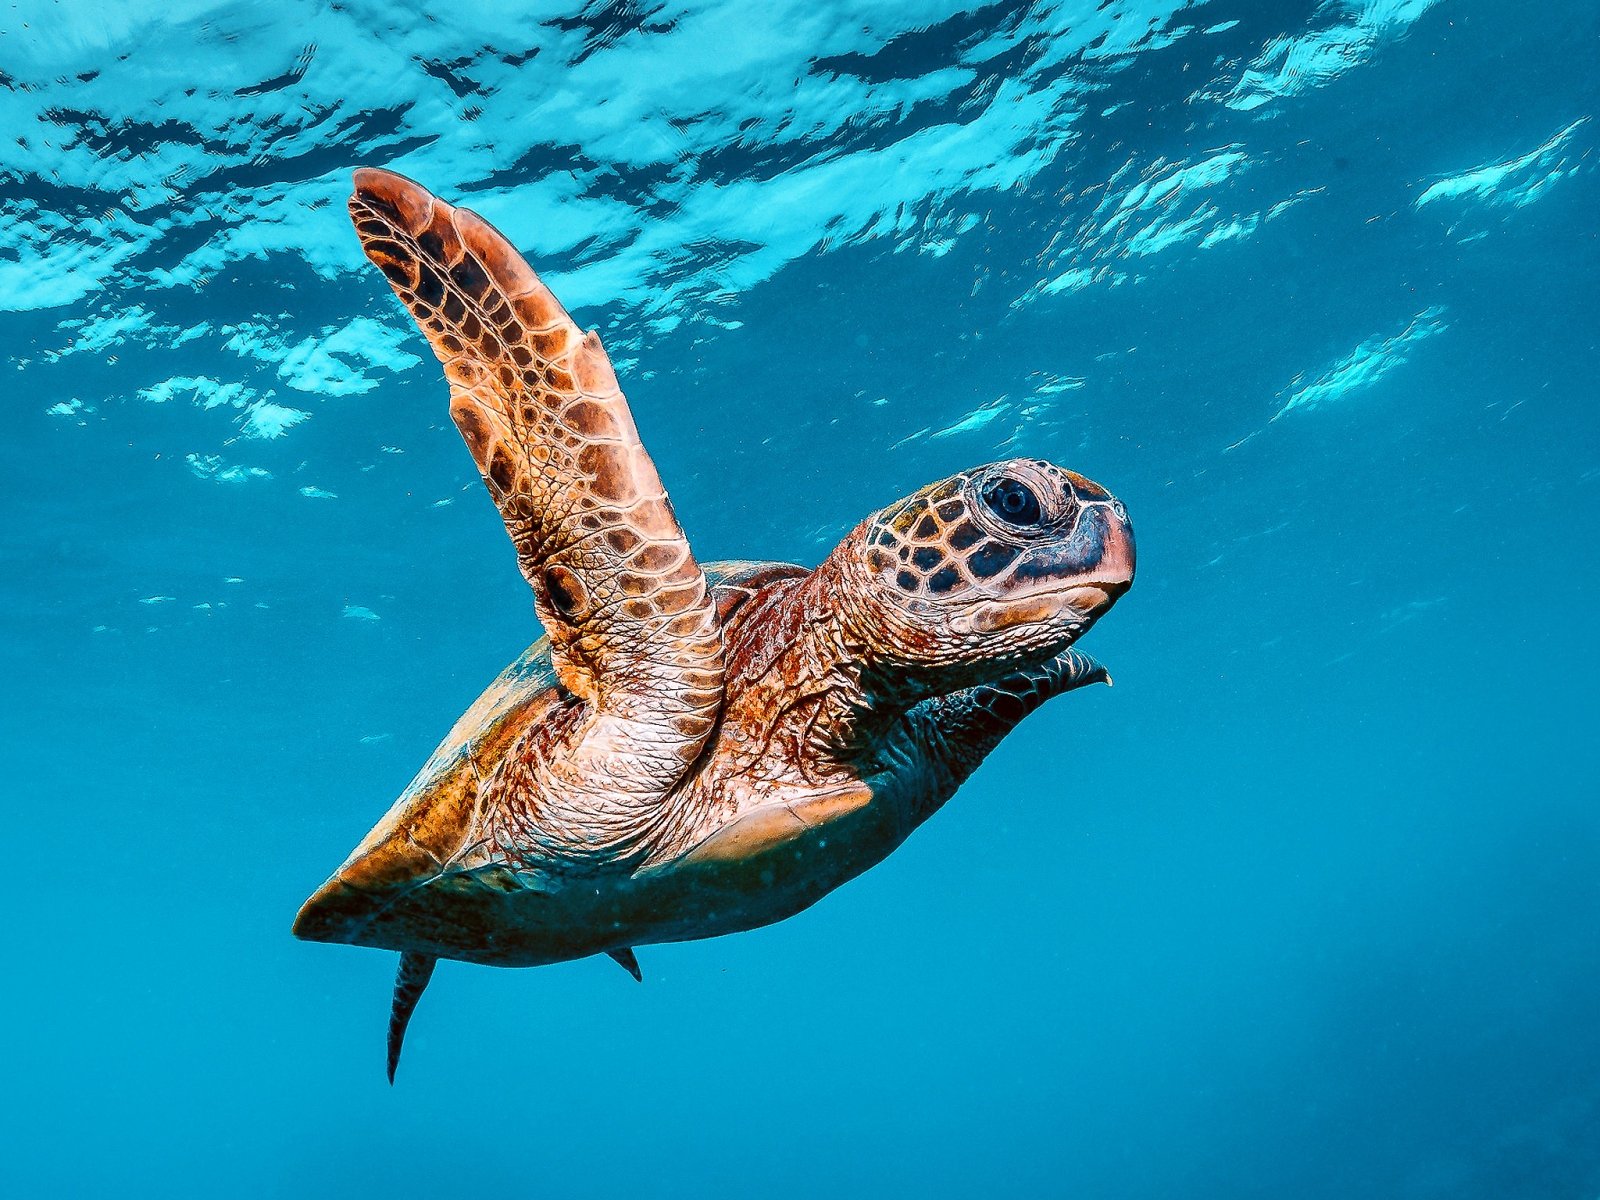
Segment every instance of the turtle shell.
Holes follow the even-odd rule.
[[[368,879],[415,877],[419,852],[441,868],[466,849],[465,839],[474,826],[479,784],[527,730],[572,700],[558,684],[547,637],[541,637],[509,665],[462,715],[385,816],[350,855],[340,872],[362,860],[362,875]],[[739,560],[706,564],[703,569],[724,625],[739,607],[770,583],[808,573],[805,568],[785,563]]]

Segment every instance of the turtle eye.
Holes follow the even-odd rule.
[[[1028,526],[1038,524],[1042,519],[1042,509],[1037,496],[1027,485],[1011,477],[1002,477],[987,485],[980,495],[986,506],[1003,521],[1013,526]]]

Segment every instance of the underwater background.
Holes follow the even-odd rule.
[[[10,879],[0,1011],[0,1194],[553,1196],[1593,1197],[1600,1193],[1600,632],[1600,241],[1600,6],[1471,0],[663,3],[288,4],[17,2],[0,11],[0,734]],[[736,938],[642,949],[642,988],[604,958],[523,972],[441,963],[392,1090],[382,1071],[393,954],[292,940],[294,911],[387,807],[464,707],[537,633],[510,546],[447,415],[441,371],[350,231],[343,204],[355,165],[392,166],[500,225],[584,324],[600,328],[697,556],[817,560],[859,518],[939,475],[1014,453],[1047,457],[1106,484],[1128,504],[1139,536],[1140,580],[1084,642],[1117,682],[1057,699],[1015,732],[957,797],[889,861],[791,921]]]

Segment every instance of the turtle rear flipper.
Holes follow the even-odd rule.
[[[395,983],[387,1041],[387,1072],[389,1083],[393,1084],[407,1028],[416,1006],[432,977],[437,961],[436,956],[407,952],[402,954]]]
[[[596,719],[575,724],[572,744],[542,763],[561,811],[552,818],[563,840],[583,840],[608,855],[630,838],[699,753],[714,726],[722,699],[724,668],[720,629],[704,575],[693,557],[596,333],[583,333],[507,240],[473,212],[446,204],[412,181],[385,170],[359,169],[349,210],[368,257],[379,267],[427,336],[451,383],[451,413],[507,526],[551,643],[551,658],[562,686],[594,708]]]
[[[632,948],[623,948],[606,952],[608,956],[632,976],[636,982],[643,982],[642,972],[635,953]]]

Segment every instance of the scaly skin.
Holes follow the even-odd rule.
[[[451,410],[512,539],[548,637],[515,662],[461,720],[404,795],[297,917],[298,936],[402,951],[389,1048],[391,1079],[407,1021],[438,956],[497,965],[536,965],[607,952],[636,975],[633,945],[711,937],[787,918],[882,859],[946,801],[1013,725],[1050,696],[1106,677],[1098,664],[1068,648],[1132,584],[1133,539],[1123,506],[1096,484],[1044,461],[1016,458],[943,479],[861,522],[814,571],[773,563],[723,566],[714,591],[689,549],[595,333],[583,334],[506,240],[479,218],[386,171],[358,171],[350,210],[366,251],[426,333],[451,384]]]

